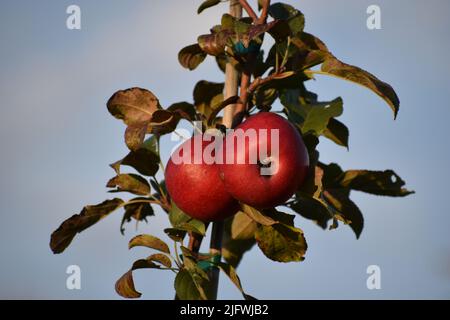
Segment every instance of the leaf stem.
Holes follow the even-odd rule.
[[[183,264],[181,262],[179,258],[178,247],[177,248],[177,243],[178,242],[174,241],[174,245],[175,257],[176,258],[175,262],[176,262],[179,268],[181,268]]]
[[[287,45],[286,49],[282,62],[280,69],[281,67],[281,69],[284,68],[284,67],[287,62],[289,53],[289,49],[291,44],[291,38],[290,35],[287,39]]]

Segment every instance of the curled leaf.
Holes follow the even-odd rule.
[[[394,118],[397,116],[399,109],[400,102],[398,97],[393,88],[388,84],[380,80],[372,74],[358,67],[347,64],[340,61],[334,57],[330,57],[322,64],[321,71],[340,78],[359,84],[373,91],[384,100],[390,106],[394,113]]]
[[[199,7],[197,11],[198,15],[199,14],[204,11],[204,10],[214,6],[220,3],[222,1],[220,0],[205,0]]]
[[[121,233],[124,234],[125,228],[124,230],[124,225],[126,222],[130,222],[132,218],[138,221],[147,221],[147,216],[153,216],[154,212],[152,207],[149,203],[143,202],[136,203],[132,203],[125,205],[125,212],[123,216],[120,228]],[[134,198],[129,202],[144,200],[150,200],[145,198]]]
[[[62,223],[57,230],[52,233],[50,243],[51,250],[56,254],[61,253],[67,248],[77,233],[79,233],[90,227],[109,214],[118,208],[124,203],[121,199],[116,198],[111,200],[107,200],[97,205],[89,205],[84,207],[80,213],[73,216]]]
[[[190,70],[194,70],[195,69],[203,62],[207,55],[201,48],[198,44],[194,44],[186,47],[181,50],[178,55],[178,59],[180,64],[185,68]]]
[[[132,268],[121,277],[117,281],[115,285],[115,289],[117,293],[121,296],[125,298],[131,299],[135,299],[139,298],[143,295],[136,290],[133,277],[133,271],[139,269],[143,269],[154,268],[159,269],[160,267],[149,259],[142,259],[134,262]]]
[[[115,285],[115,287],[116,293],[125,298],[131,299],[135,299],[139,298],[143,295],[135,289],[134,281],[133,279],[132,270],[127,271],[122,277],[118,279]]]

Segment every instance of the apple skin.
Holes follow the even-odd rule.
[[[233,164],[224,162],[219,165],[221,178],[224,182],[226,191],[239,201],[259,209],[270,208],[285,203],[299,188],[303,183],[307,175],[309,164],[309,158],[307,149],[297,129],[288,121],[279,115],[269,112],[261,112],[250,117],[237,127],[235,131],[227,135],[219,152],[223,154],[229,153],[232,148],[225,149],[227,145],[231,143],[231,139],[236,139],[236,130],[241,129],[245,132],[250,129],[257,129],[257,139],[248,139],[244,146],[238,147],[235,143]],[[249,150],[259,150],[264,143],[267,147],[268,152],[271,156],[271,129],[279,129],[279,142],[278,171],[272,175],[261,175],[261,166],[257,163],[249,163]],[[267,139],[262,139],[259,129],[267,129]],[[237,163],[236,159],[246,159],[244,164]],[[258,162],[262,160],[258,154]],[[272,166],[277,161],[273,160]]]
[[[223,182],[220,178],[219,173],[219,168],[215,163],[206,164],[202,156],[200,164],[190,163],[184,163],[178,164],[173,161],[173,154],[167,163],[165,174],[165,181],[167,190],[172,200],[182,211],[193,218],[206,222],[223,220],[235,214],[239,209],[239,203],[226,192]],[[196,143],[200,143],[203,151],[212,141],[203,141],[200,136],[196,136],[183,143],[174,153],[179,153],[181,156],[185,150],[179,150],[190,144],[191,159],[193,159],[195,150],[194,145],[194,140],[199,139]]]

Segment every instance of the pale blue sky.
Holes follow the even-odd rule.
[[[0,3],[0,96],[2,100],[0,123],[1,168],[0,195],[0,211],[2,218],[0,229],[0,298],[25,298],[104,299],[117,298],[113,284],[129,267],[134,260],[148,255],[145,249],[127,250],[127,241],[136,233],[133,224],[127,225],[125,238],[119,234],[120,213],[114,214],[77,237],[70,248],[61,255],[53,256],[48,246],[50,233],[65,219],[80,210],[83,205],[97,203],[110,196],[103,186],[114,173],[107,165],[124,156],[126,148],[122,140],[124,126],[108,114],[104,103],[116,90],[136,86],[151,89],[165,106],[177,101],[191,100],[193,86],[197,80],[221,81],[222,76],[210,58],[193,73],[182,69],[177,62],[177,51],[218,22],[226,4],[196,15],[199,0],[146,1],[142,0],[53,1],[11,0]],[[320,37],[339,58],[368,70],[394,86],[402,102],[398,119],[393,121],[391,112],[384,102],[367,90],[338,80],[321,77],[307,85],[323,100],[343,96],[345,112],[341,119],[350,127],[350,152],[323,140],[320,147],[322,161],[338,161],[345,168],[394,169],[417,194],[405,198],[393,199],[354,193],[353,198],[364,212],[365,226],[361,239],[356,240],[349,227],[343,226],[334,231],[323,231],[309,221],[296,217],[297,225],[304,230],[310,248],[303,263],[282,264],[268,261],[257,248],[246,256],[238,271],[247,292],[259,298],[290,299],[326,298],[450,298],[450,214],[447,201],[450,155],[448,148],[448,93],[450,88],[448,54],[450,48],[448,15],[450,2],[443,0],[422,1],[392,0],[303,0],[288,2],[300,8],[306,15],[306,30]],[[146,299],[171,299],[173,274],[146,270],[135,272],[136,285]],[[82,272],[82,291],[68,291],[65,286],[65,268],[71,264],[80,265]],[[79,4],[82,10],[82,31],[70,31],[65,28],[66,9],[69,4]],[[366,287],[366,267],[372,264],[380,265],[382,272],[382,290],[369,292]],[[141,225],[137,233],[149,233],[164,237],[161,231],[168,223],[164,212],[158,211],[147,225]],[[377,3],[382,9],[382,30],[369,31],[366,27],[366,7]],[[240,298],[239,293],[222,277],[219,298]],[[166,140],[165,153],[172,147]]]

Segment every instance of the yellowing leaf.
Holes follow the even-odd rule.
[[[165,242],[156,237],[149,235],[143,234],[145,235],[139,235],[130,240],[129,245],[129,249],[130,249],[137,246],[142,246],[157,250],[166,253],[170,253],[170,252],[169,248]]]
[[[271,226],[259,226],[255,236],[258,245],[261,250],[269,259],[280,262],[303,261],[307,248],[307,244],[303,234],[302,230],[286,224],[279,223]]]
[[[111,188],[118,187],[114,192],[128,192],[133,193],[139,195],[148,195],[150,192],[150,186],[146,179],[138,175],[134,174],[120,174],[115,177],[109,180],[107,184],[107,188]]]
[[[358,67],[347,64],[340,61],[334,57],[326,59],[321,68],[322,72],[359,84],[373,91],[384,100],[390,106],[394,113],[394,117],[396,117],[399,110],[400,101],[393,88],[388,84],[380,80],[372,74]]]
[[[241,210],[251,218],[255,221],[262,225],[269,226],[273,225],[277,223],[277,221],[276,221],[270,217],[264,214],[258,210],[254,208],[244,204],[241,205]]]
[[[116,92],[108,101],[107,106],[110,113],[115,117],[124,121],[127,126],[150,121],[152,115],[156,110],[161,109],[159,102],[155,95],[151,92],[145,89],[135,87],[129,89]]]

